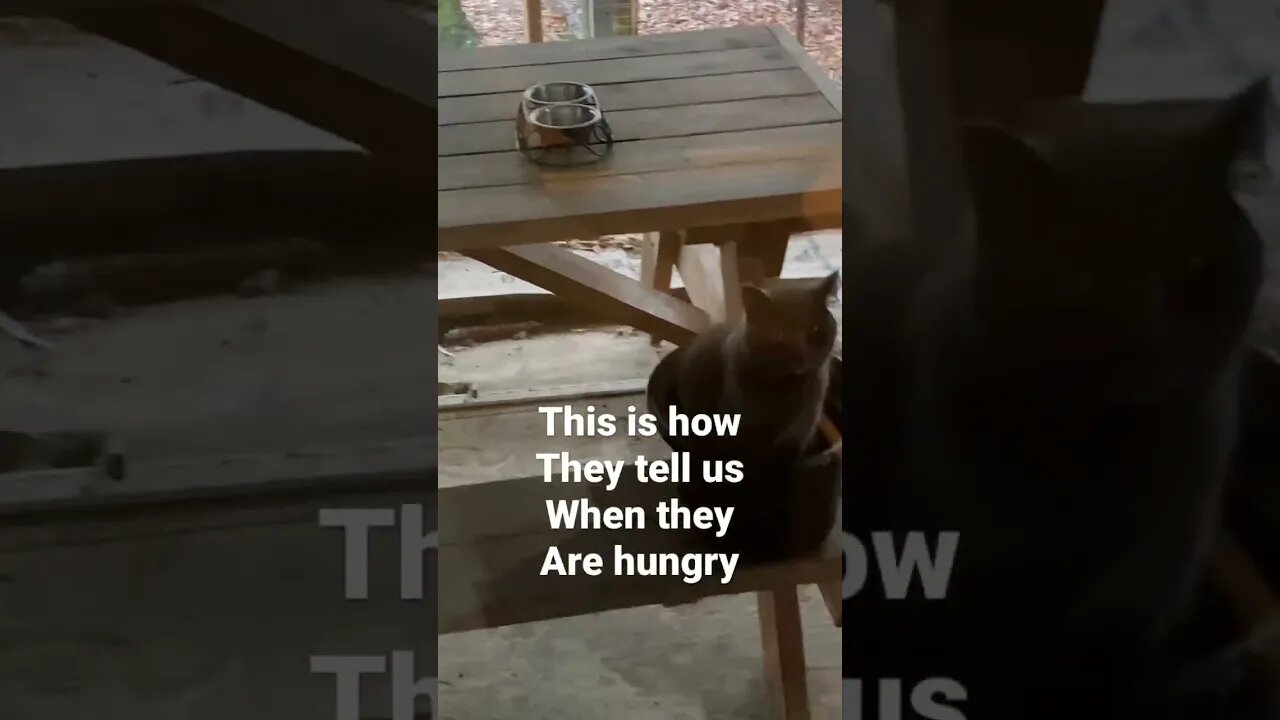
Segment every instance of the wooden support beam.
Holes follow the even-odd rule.
[[[370,231],[416,229],[424,233],[433,229],[434,207],[421,201],[423,194],[435,181],[424,165],[397,164],[361,151],[301,151],[284,150],[217,153],[0,169],[0,227],[54,233],[62,229],[94,229],[67,251],[101,252],[121,249],[94,247],[111,230],[173,222],[264,233],[333,234]],[[18,239],[6,231],[0,238]]]
[[[647,233],[642,250],[641,267],[641,283],[661,292],[670,293],[673,273],[679,258],[680,248],[682,243],[681,234],[675,231]],[[654,335],[650,340],[653,345],[659,344],[662,340]]]
[[[432,485],[436,470],[436,440],[435,436],[350,448],[301,449],[294,452],[211,457],[177,461],[127,462],[124,479],[112,480],[96,467],[0,473],[0,513],[6,523],[18,521],[11,517],[17,513],[30,520],[37,511],[92,510],[190,500],[348,489],[353,487],[382,488],[388,485]],[[424,411],[424,418],[430,423],[433,410]]]
[[[425,19],[391,3],[344,0],[218,0],[196,7],[154,7],[106,10],[97,8],[62,12],[59,16],[72,23],[349,140],[392,161],[421,167],[436,156],[435,28]]]
[[[515,276],[571,301],[598,308],[621,322],[679,345],[708,327],[710,322],[705,312],[688,303],[644,285],[576,254],[565,248],[549,245],[527,245],[505,249],[488,249],[467,251],[469,256],[498,270]]]
[[[544,39],[544,32],[542,18],[542,4],[541,0],[525,0],[525,14],[526,36],[529,43],[541,43]]]

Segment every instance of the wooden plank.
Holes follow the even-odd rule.
[[[293,116],[404,164],[415,165],[434,154],[435,137],[424,129],[436,125],[435,77],[423,70],[435,64],[434,26],[425,18],[390,3],[364,3],[345,0],[222,0],[195,8],[138,9],[125,12],[90,10],[62,13],[64,19],[236,93]]]
[[[338,507],[399,506],[403,504],[423,504],[434,528],[436,487],[416,481],[412,483],[378,483],[347,490],[196,499],[147,505],[88,507],[58,512],[8,516],[0,527],[0,554],[63,546],[87,545],[190,533],[200,531],[269,526],[300,525],[316,521],[320,509]]]
[[[784,233],[788,236],[816,230],[825,230],[841,228],[843,221],[843,213],[838,212],[830,215],[816,216],[779,220],[767,223],[754,223],[751,227],[767,227],[769,235]],[[722,237],[712,233],[697,233],[685,238],[688,244],[713,243],[721,241]],[[753,231],[751,235],[756,235],[759,231]]]
[[[674,107],[715,102],[810,94],[816,91],[807,75],[799,69],[784,69],[701,77],[695,77],[604,85],[595,88],[600,105],[609,113],[627,110]],[[450,97],[441,99],[439,120],[440,126],[477,122],[510,121],[515,114],[516,102],[509,92]]]
[[[582,237],[796,218],[828,218],[839,215],[841,206],[841,156],[837,148],[822,160],[757,163],[747,172],[740,166],[623,175],[584,182],[567,180],[539,187],[521,186],[438,192],[439,250],[463,250]]]
[[[439,298],[437,308],[441,328],[533,321],[541,322],[545,324],[557,322],[574,323],[608,321],[608,316],[580,306],[545,292],[520,292],[507,294]],[[811,274],[806,276],[780,279],[775,282],[783,285],[805,283],[820,276]],[[682,286],[667,291],[675,297],[687,301],[687,293]]]
[[[793,34],[784,27],[779,25],[774,25],[769,28],[781,47],[794,59],[798,67],[806,73],[813,85],[817,87],[837,113],[842,113],[842,88],[820,68]]]
[[[96,467],[0,474],[0,515],[72,508],[148,504],[192,499],[309,490],[335,489],[386,482],[429,482],[435,478],[436,456],[435,437],[409,439],[361,447],[300,450],[295,452],[129,463],[124,480],[110,480]]]
[[[442,488],[508,480],[539,475],[543,470],[542,462],[535,455],[548,450],[548,442],[554,440],[554,450],[564,451],[581,460],[630,460],[639,456],[664,457],[671,452],[660,438],[637,438],[618,433],[610,437],[548,438],[545,429],[546,419],[538,412],[536,403],[521,403],[515,405],[464,407],[441,411],[438,430],[440,468],[438,486]],[[564,400],[560,404],[571,406],[577,412],[586,412],[588,407],[620,417],[626,414],[630,406],[645,407],[644,392],[632,394]],[[477,438],[501,438],[502,442],[477,442]]]
[[[752,263],[753,258],[746,257],[741,254],[741,241],[730,241],[720,246],[720,284],[723,294],[725,319],[730,322],[742,321],[745,311],[743,306],[741,288],[748,278],[755,282],[758,275],[758,263]]]
[[[725,322],[729,305],[726,295],[727,289],[723,283],[721,272],[720,250],[711,244],[689,245],[681,246],[677,266],[682,280],[694,305],[706,312],[713,322]]]
[[[623,322],[645,332],[678,342],[698,333],[708,325],[707,315],[690,304],[643,285],[561,247],[552,245],[525,245],[513,248],[469,250],[467,254],[479,261],[573,301],[600,307]]]
[[[675,495],[670,485],[639,483],[632,474],[625,476],[611,493],[599,486],[543,481],[542,476],[441,489],[439,575],[451,579],[440,587],[440,632],[447,633],[652,604],[674,604],[709,596],[839,580],[840,554],[833,545],[792,561],[739,567],[730,584],[707,579],[692,586],[675,577],[617,577],[612,575],[538,576],[548,547],[556,546],[563,552],[598,552],[611,563],[614,545],[622,545],[628,552],[699,552],[699,543],[688,534],[649,527],[643,530],[607,531],[557,531],[548,529],[545,500],[588,498],[595,504],[646,507],[652,523],[656,504]]]
[[[739,49],[750,47],[763,47],[777,44],[775,39],[764,27],[735,27],[631,37],[618,36],[538,45],[506,45],[440,53],[438,69],[442,73],[463,70],[525,66],[596,60],[601,60]]]
[[[764,664],[769,683],[775,718],[779,720],[810,720],[804,649],[804,638],[797,588],[791,587],[757,593],[757,602],[764,654]]]
[[[673,272],[677,265],[682,244],[680,233],[676,231],[664,231],[653,233],[647,233],[642,252],[640,280],[642,284],[660,292],[672,294],[672,284]],[[655,347],[661,344],[661,337],[651,336],[650,341]]]
[[[478,391],[475,396],[459,395],[438,397],[437,406],[441,411],[454,412],[484,407],[498,407],[514,405],[542,404],[587,398],[642,394],[648,385],[647,377],[629,380],[607,381],[515,390],[487,391]]]
[[[596,85],[653,80],[734,74],[753,71],[793,68],[796,60],[780,48],[774,46],[694,53],[687,53],[593,61],[571,62],[549,65],[521,66],[505,68],[457,71],[439,75],[439,97],[510,92],[516,95],[535,83],[566,80]]]
[[[596,164],[574,168],[547,169],[531,163],[516,151],[440,158],[437,165],[439,190],[447,190],[541,183],[563,179],[583,179],[659,171],[680,170],[803,159],[826,159],[840,146],[842,129],[840,123],[826,123],[634,141],[617,146],[607,160]]]
[[[673,231],[660,233],[651,233],[645,238],[642,251],[640,278],[642,284],[665,293],[670,293],[674,268],[678,260],[681,241],[679,234]]]
[[[840,119],[821,94],[754,99],[673,107],[610,112],[607,116],[616,144],[613,153],[622,153],[621,143],[632,141],[835,122]],[[438,129],[440,156],[502,152],[514,149],[513,126],[510,120],[493,122],[445,126]]]
[[[92,227],[100,231],[113,224],[150,223],[166,220],[227,228],[304,233],[424,224],[435,211],[423,209],[421,187],[431,181],[424,168],[396,166],[359,151],[251,151],[0,169],[0,225],[46,229]],[[102,251],[102,231],[82,237],[84,249]]]
[[[165,533],[136,533],[132,522],[113,522],[115,532],[91,542],[84,534],[76,541],[0,553],[6,601],[0,609],[0,626],[7,628],[1,660],[8,667],[23,667],[22,682],[8,682],[0,706],[4,717],[117,717],[135,720],[170,720],[198,712],[214,717],[257,718],[262,711],[282,720],[312,720],[333,714],[334,682],[332,676],[310,673],[308,660],[312,655],[387,654],[396,649],[415,653],[415,677],[436,677],[436,604],[429,591],[423,600],[402,599],[400,533],[388,527],[370,533],[369,599],[357,602],[345,598],[344,536],[340,528],[320,527],[315,506],[294,521],[270,524],[176,527]],[[413,497],[402,495],[330,501],[332,508],[371,507],[393,509],[408,501],[422,504],[426,530],[435,526],[434,488]],[[363,677],[362,717],[390,717],[389,674]],[[424,578],[437,577],[436,553],[428,550],[421,559]],[[74,658],[75,672],[69,678],[61,661]],[[426,698],[414,703],[419,712],[425,712]],[[163,511],[147,516],[163,524]]]

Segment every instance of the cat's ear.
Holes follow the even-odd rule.
[[[765,290],[755,285],[746,284],[742,286],[741,294],[744,312],[748,319],[762,317],[772,305],[772,300]]]
[[[1270,76],[1252,82],[1236,93],[1223,100],[1217,107],[1211,127],[1209,147],[1213,159],[1223,168],[1228,168],[1234,160],[1240,157],[1256,158],[1265,155],[1267,128],[1267,111],[1273,96]]]

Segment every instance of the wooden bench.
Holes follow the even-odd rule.
[[[608,437],[577,440],[546,438],[536,406],[545,405],[595,406],[599,412],[623,413],[629,405],[643,405],[643,391],[632,382],[561,387],[535,398],[526,393],[483,393],[464,402],[440,404],[440,633],[448,633],[652,605],[677,605],[719,595],[756,593],[765,665],[778,718],[808,718],[807,683],[797,590],[801,585],[816,584],[834,589],[841,575],[841,558],[835,537],[818,552],[786,562],[738,567],[730,584],[721,585],[714,577],[691,586],[674,577],[611,577],[613,545],[622,545],[629,552],[699,552],[697,540],[682,532],[656,529],[653,510],[645,512],[650,526],[643,530],[603,531],[557,531],[549,528],[545,500],[589,498],[594,505],[653,507],[673,494],[671,486],[638,483],[629,473],[611,493],[598,485],[544,482],[534,453],[563,449],[577,459],[633,460],[637,455],[660,456],[670,450],[657,438]],[[606,559],[605,576],[540,577],[539,571],[550,546],[558,546],[562,552],[599,553]],[[505,442],[476,445],[477,436],[502,437]],[[839,602],[827,605],[838,625]]]
[[[416,678],[436,678],[437,621],[429,579],[435,577],[435,553],[428,550],[421,561],[428,586],[424,599],[401,599],[401,534],[391,527],[370,532],[368,600],[347,600],[344,532],[318,523],[321,509],[421,507],[427,530],[435,524],[434,438],[316,454],[288,453],[136,463],[122,483],[104,479],[93,469],[0,474],[0,511],[0,688],[0,717],[128,717],[134,720],[171,720],[199,716],[265,720],[315,720],[334,716],[335,677],[310,671],[310,658],[319,655],[388,656],[395,651],[413,652]],[[391,674],[368,674],[361,678],[361,720],[391,719]],[[415,699],[416,718],[431,718],[428,696]]]

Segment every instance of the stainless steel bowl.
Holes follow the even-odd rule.
[[[601,113],[597,108],[582,104],[557,104],[541,106],[529,113],[528,120],[533,125],[556,130],[568,130],[586,128],[596,124],[601,120]]]
[[[584,84],[573,82],[562,81],[538,84],[530,87],[524,92],[524,100],[527,108],[531,111],[536,108],[549,105],[564,104],[597,105],[595,94],[592,88]]]

